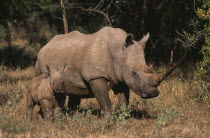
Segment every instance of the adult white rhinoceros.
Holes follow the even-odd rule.
[[[66,95],[76,95],[70,99],[70,106],[71,104],[71,99],[74,105],[75,97],[93,95],[97,100],[102,110],[107,111],[111,111],[112,107],[110,99],[108,95],[109,90],[112,89],[118,96],[118,107],[124,103],[127,105],[129,98],[129,89],[130,89],[142,98],[146,99],[158,96],[160,91],[157,88],[162,80],[166,77],[180,64],[181,60],[173,67],[164,73],[160,74],[151,73],[150,69],[146,64],[143,46],[149,38],[149,33],[139,41],[133,41],[133,35],[126,33],[123,29],[109,27],[105,27],[93,34],[83,34],[77,31],[69,32],[71,33],[56,36],[47,44],[39,52],[36,64],[36,74],[39,75],[45,72],[47,72],[46,65],[58,70],[67,64],[68,68],[64,72],[64,78],[66,89]]]

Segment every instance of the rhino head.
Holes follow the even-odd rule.
[[[122,74],[124,82],[128,85],[128,87],[143,99],[147,99],[155,97],[159,95],[159,92],[158,87],[163,80],[174,70],[175,70],[177,66],[181,63],[185,56],[187,52],[185,54],[178,63],[171,68],[169,69],[165,72],[161,74],[157,74],[153,71],[152,67],[147,66],[145,61],[144,52],[144,46],[147,41],[149,38],[149,33],[139,41],[134,41],[133,35],[129,33],[126,37],[122,52],[122,57],[121,59],[123,63],[121,67],[122,69]]]
[[[51,68],[48,66],[46,66],[46,68],[48,72],[49,76],[50,86],[53,91],[53,92],[58,93],[63,93],[64,89],[64,84],[63,73],[66,67],[66,63],[63,68],[59,70],[54,70],[56,69]]]

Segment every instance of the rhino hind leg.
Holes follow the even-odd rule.
[[[106,113],[110,114],[112,111],[112,106],[111,101],[108,94],[109,90],[110,90],[106,80],[102,78],[98,79],[92,80],[90,82],[90,87],[93,94],[95,96],[98,103],[102,111],[104,111]]]
[[[117,103],[114,108],[116,112],[116,110],[121,110],[123,108],[127,109],[127,107],[129,103],[129,99],[130,91],[128,87],[124,84],[119,84],[121,85],[118,85],[113,88],[112,88],[115,94],[116,95],[117,95],[118,102]]]

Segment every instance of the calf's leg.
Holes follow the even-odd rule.
[[[28,91],[26,94],[26,102],[27,106],[26,109],[27,107],[26,118],[27,121],[31,121],[32,119],[32,111],[35,105],[33,101],[30,93]]]
[[[54,109],[53,105],[54,107],[54,102],[52,101],[47,100],[43,100],[41,101],[40,102],[41,106],[41,110],[42,110],[44,116],[44,120],[53,120],[54,113]]]

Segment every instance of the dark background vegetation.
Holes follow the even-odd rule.
[[[64,4],[65,8],[67,23],[68,26],[66,32],[77,30],[81,31],[83,33],[93,33],[95,32],[104,26],[111,26],[123,29],[129,33],[133,33],[136,39],[139,40],[145,33],[150,32],[151,36],[146,48],[146,59],[149,61],[154,61],[158,66],[160,62],[167,63],[172,63],[178,60],[185,50],[182,46],[184,43],[177,40],[181,39],[186,43],[185,37],[184,37],[178,33],[183,34],[183,31],[190,35],[194,36],[196,42],[189,46],[193,46],[185,60],[185,64],[189,64],[197,62],[202,59],[202,55],[200,52],[205,41],[205,34],[200,35],[198,32],[204,31],[204,25],[208,24],[209,20],[209,15],[205,21],[199,17],[196,12],[197,12],[199,7],[208,10],[209,2],[204,0],[123,0],[62,0]],[[26,54],[25,49],[29,49],[30,46],[37,51],[49,41],[54,35],[63,33],[65,32],[63,22],[63,9],[60,5],[61,0],[0,0],[0,10],[1,40],[8,43],[1,43],[1,63],[8,65],[16,65],[27,66],[34,63],[36,54]],[[18,39],[27,41],[25,43],[19,44],[23,47],[21,49],[17,48],[13,42],[17,41]],[[32,61],[28,62],[27,59]]]

